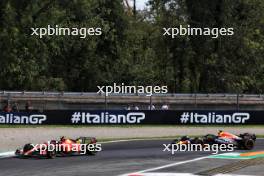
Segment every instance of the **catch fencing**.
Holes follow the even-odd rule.
[[[201,94],[197,93],[193,94],[156,94],[151,96],[147,96],[144,94],[109,94],[109,95],[86,92],[42,92],[12,91],[0,91],[0,103],[2,108],[8,103],[11,105],[16,104],[22,112],[25,108],[26,102],[30,101],[34,109],[41,111],[50,110],[77,110],[75,109],[84,110],[122,110],[127,109],[134,110],[138,108],[140,110],[148,110],[149,108],[154,106],[156,110],[160,110],[163,105],[168,105],[170,110],[250,110],[264,110],[264,95],[232,94]]]

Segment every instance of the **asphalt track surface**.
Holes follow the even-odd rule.
[[[205,159],[177,165],[177,163],[207,156],[212,154],[207,152],[179,152],[174,155],[168,152],[163,152],[163,144],[167,144],[171,142],[171,140],[141,140],[135,141],[121,142],[102,144],[103,151],[94,156],[81,156],[59,157],[52,159],[30,159],[8,158],[4,158],[0,159],[0,176],[53,176],[112,176],[138,172],[144,170],[154,168],[151,172],[161,173],[200,173],[206,170],[231,163],[236,162],[236,160],[210,159]],[[258,167],[235,171],[236,174],[242,174],[246,173],[250,175],[264,175],[264,164],[262,167]],[[260,151],[264,151],[264,141],[263,139],[257,140],[255,150]],[[156,167],[172,164],[172,166],[158,169]]]

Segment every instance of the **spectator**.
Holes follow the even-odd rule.
[[[135,105],[134,108],[134,110],[139,110],[139,107]]]
[[[167,104],[163,104],[165,105],[162,105],[161,110],[169,110],[169,106]]]
[[[149,105],[148,108],[148,110],[155,110],[155,106],[153,105]]]
[[[32,112],[33,111],[33,107],[30,101],[27,101],[25,108],[26,112]]]
[[[12,111],[15,112],[19,112],[19,110],[18,103],[14,103],[12,107]]]
[[[7,102],[3,109],[4,112],[9,113],[12,111],[12,108],[9,102]]]
[[[130,105],[127,105],[125,109],[127,110],[131,110],[131,109]]]

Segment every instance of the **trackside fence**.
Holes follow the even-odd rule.
[[[150,96],[143,94],[110,94],[107,96],[104,94],[99,94],[92,92],[40,92],[18,91],[0,91],[0,104],[2,108],[7,104],[11,106],[16,105],[20,111],[24,111],[28,102],[34,109],[39,111],[52,110],[73,110],[77,109],[82,110],[122,110],[126,109],[135,110],[161,110],[165,104],[170,110],[237,110],[235,111],[244,110],[264,110],[264,95],[260,94],[202,94],[198,93],[192,94],[157,94]]]

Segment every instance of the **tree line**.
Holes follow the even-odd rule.
[[[0,90],[85,91],[97,91],[97,86],[117,83],[129,85],[167,85],[170,92],[185,93],[264,93],[264,1],[260,0],[160,0],[149,0],[147,9],[138,11],[133,15],[124,8],[123,0],[6,0],[0,0]],[[83,27],[101,27],[103,32],[101,36],[89,37],[82,39],[75,36],[46,36],[41,39],[36,36],[30,36],[31,27],[44,27],[48,25],[53,25]],[[213,28],[230,27],[234,28],[234,36],[221,36],[214,38],[207,36],[179,36],[172,38],[163,35],[163,28],[176,27],[181,25],[189,25],[195,27],[206,27]]]

